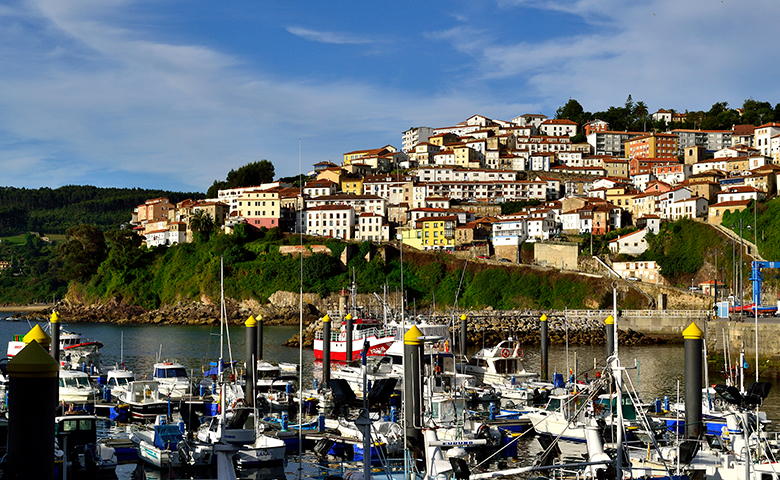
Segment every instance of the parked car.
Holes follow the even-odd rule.
[[[477,255],[476,258],[481,259],[489,259],[489,256],[485,255]]]
[[[511,263],[512,263],[511,260],[510,260],[506,258],[501,258],[497,260],[500,262]]]

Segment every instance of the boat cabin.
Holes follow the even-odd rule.
[[[107,372],[106,386],[110,389],[117,387],[125,387],[131,382],[135,380],[133,372],[129,370],[119,369],[111,370]]]
[[[159,382],[155,381],[141,380],[128,383],[127,390],[127,397],[122,399],[123,401],[135,403],[139,404],[144,402],[159,401]]]
[[[161,363],[155,363],[153,377],[156,380],[168,381],[181,379],[188,380],[188,375],[185,367],[181,364],[170,362],[163,362]]]
[[[85,372],[74,370],[61,370],[59,374],[59,388],[67,388],[84,389],[91,388],[89,377]]]
[[[55,417],[55,435],[63,449],[66,444],[69,451],[72,451],[77,448],[96,443],[97,439],[97,425],[98,417],[90,415],[72,415],[68,416]]]

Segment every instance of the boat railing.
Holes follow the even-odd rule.
[[[395,329],[387,327],[373,327],[359,330],[353,330],[352,337],[353,341],[367,338],[373,336],[377,338],[391,337],[395,336]],[[332,332],[330,340],[333,341],[344,341],[347,335],[343,332]],[[324,339],[322,330],[317,330],[315,333],[315,339],[322,340]]]

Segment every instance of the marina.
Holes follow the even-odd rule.
[[[180,468],[217,463],[217,444],[224,432],[235,432],[234,462],[239,478],[326,478],[328,474],[359,475],[364,458],[371,458],[374,475],[402,475],[404,465],[403,416],[397,392],[384,406],[385,417],[372,420],[376,444],[365,457],[360,417],[348,422],[341,415],[353,418],[362,401],[360,356],[353,368],[336,361],[330,371],[332,396],[320,397],[343,407],[328,409],[307,404],[299,407],[307,420],[303,425],[296,420],[294,382],[297,376],[298,349],[280,345],[298,331],[290,326],[263,327],[263,358],[275,360],[258,362],[255,383],[258,402],[268,409],[271,436],[255,431],[252,411],[233,399],[224,403],[243,426],[233,431],[216,416],[196,430],[197,445],[186,442],[183,423],[159,423],[158,417],[184,418],[184,402],[194,403],[193,391],[215,388],[214,383],[199,381],[220,354],[219,327],[143,326],[116,326],[86,323],[66,326],[82,338],[101,341],[100,360],[103,365],[113,365],[105,377],[109,395],[89,384],[89,375],[76,369],[61,371],[60,400],[75,405],[89,403],[90,393],[96,406],[128,404],[128,416],[117,418],[118,423],[106,431],[103,443],[117,450],[135,448],[145,463],[144,478],[225,478],[217,471]],[[537,377],[544,365],[539,348],[507,340],[495,345],[469,346],[464,360],[456,356],[461,339],[420,335],[435,345],[424,350],[423,367],[441,373],[439,387],[425,387],[425,420],[438,425],[435,438],[424,432],[426,444],[443,445],[440,449],[464,448],[468,451],[494,445],[504,453],[484,464],[498,470],[513,469],[513,478],[526,478],[528,471],[551,446],[535,433],[559,437],[560,461],[573,465],[591,456],[588,437],[595,437],[588,424],[576,428],[568,419],[586,405],[568,388],[558,388],[576,371],[579,378],[599,379],[603,367],[605,346],[549,346],[548,384]],[[685,427],[676,398],[683,383],[684,346],[676,343],[665,345],[623,346],[619,356],[631,366],[623,370],[633,389],[630,417],[635,424],[626,431],[633,442],[638,438],[631,432],[642,426],[636,411],[650,399],[652,416],[674,430]],[[372,369],[371,385],[377,389],[381,379],[396,376],[401,390],[403,351],[391,344],[383,354],[367,356],[366,366]],[[316,397],[323,378],[323,365],[311,348],[305,348],[302,374],[304,396]],[[0,314],[0,334],[12,339],[34,328],[36,324],[12,320],[10,314]],[[238,363],[248,346],[245,328],[231,325],[229,334],[233,362]],[[777,428],[772,421],[780,417],[780,403],[771,392],[761,407],[767,436]],[[707,413],[706,430],[715,434],[732,427],[735,420]],[[595,407],[609,409],[615,406],[614,394],[589,395]],[[130,479],[138,467],[135,462],[115,465],[117,478]],[[462,423],[462,413],[466,409],[480,413],[483,421]],[[168,453],[155,447],[158,437],[177,447]],[[643,459],[635,463],[650,472],[660,467]],[[453,392],[479,386],[470,396],[453,397]],[[722,372],[710,372],[709,383],[722,382]],[[269,408],[279,398],[287,398],[287,408]],[[426,468],[444,468],[448,463],[443,456],[444,465],[431,460]],[[158,387],[162,381],[172,385],[163,395]],[[369,387],[368,399],[374,405],[377,396]],[[491,478],[486,471],[470,478]],[[178,400],[177,413],[172,417],[169,413]],[[498,437],[478,432],[504,432]],[[446,332],[432,325],[429,332]],[[477,435],[469,438],[466,425]],[[556,477],[554,470],[538,470]],[[609,438],[601,426],[600,438]],[[459,362],[463,374],[454,372]],[[112,414],[111,408],[104,410],[106,418]],[[298,445],[302,445],[302,457],[298,457]],[[654,413],[666,411],[666,418]],[[81,386],[79,374],[86,378]],[[339,392],[337,385],[347,385]]]

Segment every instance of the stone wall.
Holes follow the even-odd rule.
[[[542,243],[538,242],[534,244],[534,262],[540,265],[555,267],[560,269],[569,270],[577,270],[578,266],[578,245],[571,243]]]

